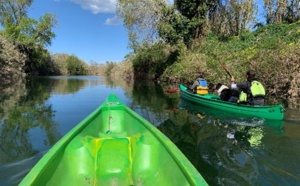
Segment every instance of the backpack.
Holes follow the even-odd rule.
[[[265,90],[263,86],[259,81],[253,80],[251,83],[249,88],[248,91],[244,92],[245,91],[241,91],[239,98],[238,103],[250,103],[248,102],[254,99],[252,98],[256,98],[260,97],[264,98],[265,96]],[[250,99],[250,100],[248,99],[249,97]]]
[[[255,80],[251,82],[250,91],[253,98],[258,97],[264,97],[265,95],[265,90],[262,84],[259,82]]]
[[[198,80],[200,86],[205,87],[207,87],[207,81],[203,79],[202,80]]]
[[[203,95],[208,94],[208,92],[207,81],[203,79],[202,80],[198,80],[199,84],[200,85],[196,87],[196,93],[199,94]]]

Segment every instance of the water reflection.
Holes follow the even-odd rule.
[[[270,139],[283,134],[283,121],[269,121],[257,118],[235,118],[225,112],[221,112],[200,107],[199,106],[181,99],[179,99],[178,110],[173,110],[180,119],[170,117],[170,118],[158,127],[166,135],[177,145],[192,162],[202,175],[206,178],[208,183],[212,185],[249,185],[249,183],[256,183],[255,179],[260,179],[264,182],[268,179],[266,175],[260,176],[261,172],[260,158],[264,161],[267,157],[260,155],[260,152],[270,153],[274,150],[269,148]],[[277,167],[272,161],[269,166]]]
[[[67,94],[76,92],[92,81],[83,80],[78,78],[74,79],[70,78],[66,79],[52,77],[54,78],[30,78],[21,82],[14,82],[16,83],[5,87],[1,87],[0,114],[1,118],[0,123],[0,169],[1,173],[0,180],[1,185],[8,185],[7,172],[10,172],[12,177],[23,177],[26,172],[21,173],[19,168],[26,166],[30,167],[28,163],[33,164],[32,161],[20,161],[28,158],[31,159],[36,156],[40,156],[39,152],[44,151],[52,146],[61,138],[60,131],[57,130],[57,123],[54,122],[55,112],[52,108],[52,106],[46,102],[49,98],[52,91],[62,94]],[[35,164],[38,158],[34,158],[34,162]]]
[[[141,83],[135,82],[133,86],[131,97],[133,98],[132,103],[128,106],[130,107],[149,121],[156,126],[158,126],[165,122],[174,116],[176,117],[173,112],[166,112],[167,110],[168,109],[177,107],[177,105],[179,97],[170,97],[166,96],[166,95],[162,88],[153,83]]]
[[[96,77],[95,78],[89,77],[88,79],[84,76],[53,76],[51,77],[46,77],[34,78],[29,81],[32,86],[28,87],[31,90],[33,88],[39,89],[36,86],[37,83],[44,85],[45,89],[46,87],[49,94],[51,92],[59,94],[66,94],[75,93],[79,91],[81,89],[90,84],[99,84],[99,80],[104,85],[104,81]]]
[[[300,140],[296,135],[288,136],[296,133],[298,126],[293,127],[295,132],[287,131],[291,126],[285,126],[286,120],[281,121],[267,120],[260,118],[246,118],[234,117],[225,112],[207,109],[189,102],[185,102],[179,97],[179,93],[171,94],[165,93],[162,88],[154,84],[141,82],[142,83],[135,83],[132,92],[132,99],[131,108],[136,111],[152,123],[176,144],[179,148],[188,158],[203,176],[210,185],[280,185],[287,183],[292,185],[300,182],[298,165],[291,162],[297,162],[298,156],[300,152],[299,144],[290,148],[291,144],[286,147],[285,143],[291,143],[296,139]],[[290,161],[287,166],[283,165],[288,158]]]
[[[109,76],[107,77],[103,77],[104,81],[105,81],[105,85],[108,87],[117,87],[117,86],[122,88],[125,92],[125,93],[128,97],[132,97],[132,93],[133,87],[134,82],[132,81],[126,81],[123,79],[119,77],[113,77]]]
[[[49,97],[48,85],[41,80],[39,84],[35,82],[34,87],[30,87],[31,82],[26,84],[26,90],[24,86],[12,85],[16,93],[23,93],[16,96],[11,95],[6,92],[2,92],[2,96],[1,105],[2,105],[0,129],[0,163],[2,164],[18,160],[31,155],[37,153],[37,149],[35,149],[35,145],[39,143],[43,143],[42,146],[52,146],[60,137],[59,133],[56,129],[56,125],[52,120],[54,113],[50,105],[45,104],[45,102]],[[32,141],[31,137],[32,133],[38,132],[43,131],[46,137],[45,139],[39,138],[33,140],[41,140],[38,142]]]
[[[206,109],[180,99],[179,93],[172,94],[164,92],[163,88],[150,82],[128,82],[110,78],[73,76],[75,77],[48,77],[27,80],[20,84],[16,84],[1,90],[0,99],[0,185],[17,185],[30,169],[49,148],[67,132],[104,101],[109,93],[116,93],[129,107],[152,123],[175,143],[199,171],[210,185],[296,185],[300,183],[299,160],[300,153],[299,132],[300,128],[299,117],[299,110],[287,110],[284,122],[270,121],[257,118],[237,118],[224,112]]]

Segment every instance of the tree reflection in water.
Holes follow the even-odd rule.
[[[47,105],[46,101],[49,99],[51,92],[55,91],[55,92],[63,94],[76,92],[86,85],[87,81],[81,80],[77,78],[54,78],[32,78],[20,81],[5,87],[1,87],[1,101],[0,99],[1,107],[0,114],[1,118],[0,129],[0,164],[3,164],[26,158],[32,156],[40,151],[47,149],[54,145],[60,138],[61,136],[53,119],[55,114],[51,105]]]
[[[233,118],[225,113],[219,113],[212,110],[204,109],[198,106],[180,99],[179,104],[179,109],[175,111],[181,118],[180,120],[170,118],[157,127],[175,143],[194,165],[203,176],[207,178],[215,178],[212,180],[207,180],[209,184],[213,184],[221,185],[225,183],[232,183],[237,185],[249,184],[249,175],[258,176],[257,161],[252,158],[252,154],[264,148],[263,140],[266,130],[272,130],[278,132],[282,131],[283,122],[272,121],[268,121],[258,118]],[[243,171],[237,173],[239,169]],[[228,180],[223,180],[228,178]]]
[[[49,96],[50,92],[41,84],[37,84],[34,89],[28,87],[29,83],[24,86],[24,81],[21,81],[9,86],[1,88],[1,114],[0,137],[0,163],[2,164],[18,160],[29,157],[37,153],[40,150],[34,148],[33,144],[43,143],[43,146],[52,146],[60,137],[55,124],[52,120],[54,113],[52,110],[51,105],[46,105],[45,102]],[[38,128],[46,134],[46,139],[42,139],[42,137],[36,138],[32,138],[31,134]],[[41,140],[40,142],[32,141],[33,140]]]

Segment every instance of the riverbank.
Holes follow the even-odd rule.
[[[182,45],[170,46],[163,43],[158,43],[142,50],[131,56],[124,62],[117,64],[114,69],[110,69],[111,75],[118,74],[119,77],[127,77],[129,76],[137,81],[146,80],[150,80],[164,84],[180,84],[178,83],[190,84],[194,80],[197,73],[201,72],[205,74],[205,78],[212,84],[221,83],[229,85],[230,78],[221,65],[225,65],[238,82],[244,81],[246,71],[250,69],[255,70],[258,78],[266,87],[267,95],[289,100],[295,104],[294,107],[299,107],[300,103],[296,100],[300,97],[300,26],[300,22],[291,24],[276,24],[264,26],[250,33],[250,32],[237,37],[219,38],[213,35],[209,35],[205,41],[192,49],[188,49]]]

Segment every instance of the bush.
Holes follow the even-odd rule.
[[[25,76],[24,68],[26,57],[24,54],[20,53],[16,47],[2,36],[0,32],[0,80],[2,85],[4,84],[8,84],[12,82],[21,77]]]
[[[134,74],[135,78],[140,79],[150,79],[154,80],[160,77],[161,75],[167,67],[173,64],[176,60],[177,56],[178,56],[176,51],[172,51],[172,48],[168,45],[163,43],[163,42],[159,42],[149,46],[150,45],[145,45],[137,51],[135,56],[134,56],[132,60],[133,64]]]
[[[87,75],[87,70],[84,65],[84,62],[82,61],[77,57],[73,55],[69,56],[66,60],[67,68],[69,76],[70,75]]]

